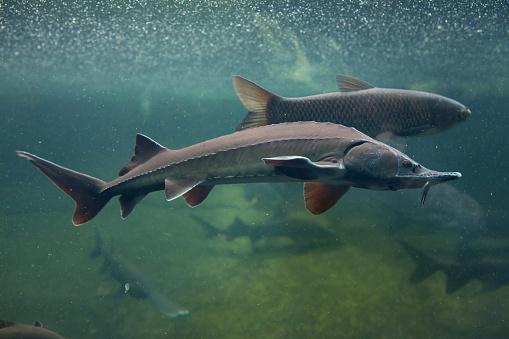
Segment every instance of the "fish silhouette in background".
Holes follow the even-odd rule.
[[[229,134],[178,150],[171,150],[140,134],[136,138],[135,154],[127,165],[119,171],[119,178],[108,183],[84,174],[73,171],[26,152],[17,151],[18,155],[28,160],[75,201],[76,205],[72,221],[77,226],[92,220],[113,196],[120,195],[121,214],[124,219],[149,192],[165,189],[166,200],[170,201],[182,196],[190,207],[195,207],[205,200],[214,186],[220,184],[272,182],[304,182],[305,207],[313,214],[323,213],[333,206],[352,187],[376,190],[392,190],[422,188],[421,199],[423,203],[431,186],[462,177],[459,172],[438,172],[427,169],[399,151],[352,128],[330,123],[297,122],[284,124],[271,125]]]
[[[419,227],[419,233],[424,234],[438,233],[443,231],[452,232],[460,236],[465,242],[487,234],[489,229],[486,224],[486,214],[482,207],[476,199],[467,193],[463,192],[454,186],[448,183],[435,186],[433,195],[426,200],[426,208],[422,209],[415,209],[415,198],[407,191],[402,190],[396,194],[392,194],[382,199],[378,196],[369,195],[365,197],[365,206],[369,206],[369,208],[381,208],[387,211],[392,220],[387,225],[392,233],[396,232],[411,225]]]
[[[63,337],[56,333],[42,327],[42,324],[37,320],[34,325],[28,325],[10,321],[0,320],[0,339],[64,339]]]
[[[330,122],[352,127],[374,138],[406,137],[430,135],[449,129],[466,120],[471,114],[470,110],[458,102],[443,96],[425,92],[408,90],[378,88],[357,79],[339,74],[336,79],[341,92],[330,93],[296,98],[280,97],[239,76],[233,76],[233,86],[240,100],[249,112],[236,130],[242,130],[267,125],[287,122],[306,121]]]
[[[121,285],[122,292],[130,295],[136,298],[144,299],[148,299],[155,307],[159,311],[163,314],[169,317],[177,317],[182,315],[186,315],[190,312],[175,303],[171,301],[158,290],[151,280],[136,267],[121,258],[110,249],[105,248],[100,234],[96,232],[96,245],[91,254],[92,258],[102,255],[105,260],[100,272],[110,272],[114,279],[116,279]]]
[[[249,225],[245,223],[237,217],[234,221],[227,229],[223,230],[219,229],[200,217],[194,216],[192,217],[203,227],[206,232],[206,237],[209,238],[219,235],[224,235],[229,242],[239,237],[249,237],[254,251],[259,249],[254,246],[259,240],[270,238],[286,237],[292,239],[296,247],[300,250],[304,250],[316,247],[336,246],[340,244],[339,234],[314,224],[310,224],[303,221],[295,220],[290,223],[283,220],[275,220],[266,222],[259,225]]]
[[[438,261],[418,250],[404,241],[399,240],[400,245],[405,249],[417,266],[410,279],[410,283],[419,283],[437,271],[443,271],[447,277],[446,286],[446,293],[450,294],[455,292],[463,287],[472,280],[479,280],[482,284],[482,290],[485,292],[495,290],[504,285],[509,285],[509,262],[506,250],[502,255],[495,253],[497,255],[491,255],[487,252],[477,251],[470,246],[465,244],[459,246],[457,258],[453,263],[446,263]]]
[[[418,221],[422,226],[423,232],[437,232],[443,230],[451,230],[460,235],[465,239],[471,239],[482,235],[486,229],[486,224],[485,213],[478,201],[468,194],[461,191],[452,185],[446,183],[435,188],[433,196],[427,202],[426,210],[420,210],[406,216]],[[412,200],[406,193],[402,195],[404,200]],[[407,211],[411,208],[409,205]]]

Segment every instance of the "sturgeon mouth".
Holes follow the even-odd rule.
[[[431,187],[431,186],[448,181],[457,179],[461,177],[461,173],[457,172],[431,172],[427,176],[425,172],[421,177],[432,179],[432,181],[427,181],[424,185],[421,192],[420,197],[420,203],[423,208],[427,196]]]

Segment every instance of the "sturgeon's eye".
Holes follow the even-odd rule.
[[[402,163],[404,167],[409,168],[413,166],[413,163],[409,160],[404,159]]]

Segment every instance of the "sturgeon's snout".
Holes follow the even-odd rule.
[[[432,184],[436,184],[445,182],[457,179],[461,177],[461,173],[457,172],[438,172],[430,170],[428,172],[424,172],[419,176],[428,179]]]
[[[438,172],[430,170],[427,171],[418,176],[429,179],[429,181],[434,181],[438,184],[439,183],[457,179],[461,177],[461,173],[457,172]]]

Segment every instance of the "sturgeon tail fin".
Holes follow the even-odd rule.
[[[100,192],[102,188],[107,184],[105,182],[90,176],[65,168],[26,152],[16,151],[18,155],[30,161],[57,186],[74,200],[76,205],[72,220],[73,224],[77,226],[86,223],[95,217],[111,198],[111,196]]]
[[[239,76],[233,76],[233,85],[236,93],[240,100],[249,111],[249,112],[244,118],[236,130],[237,131],[268,125],[267,108],[268,101],[272,98],[277,96],[252,82]]]

